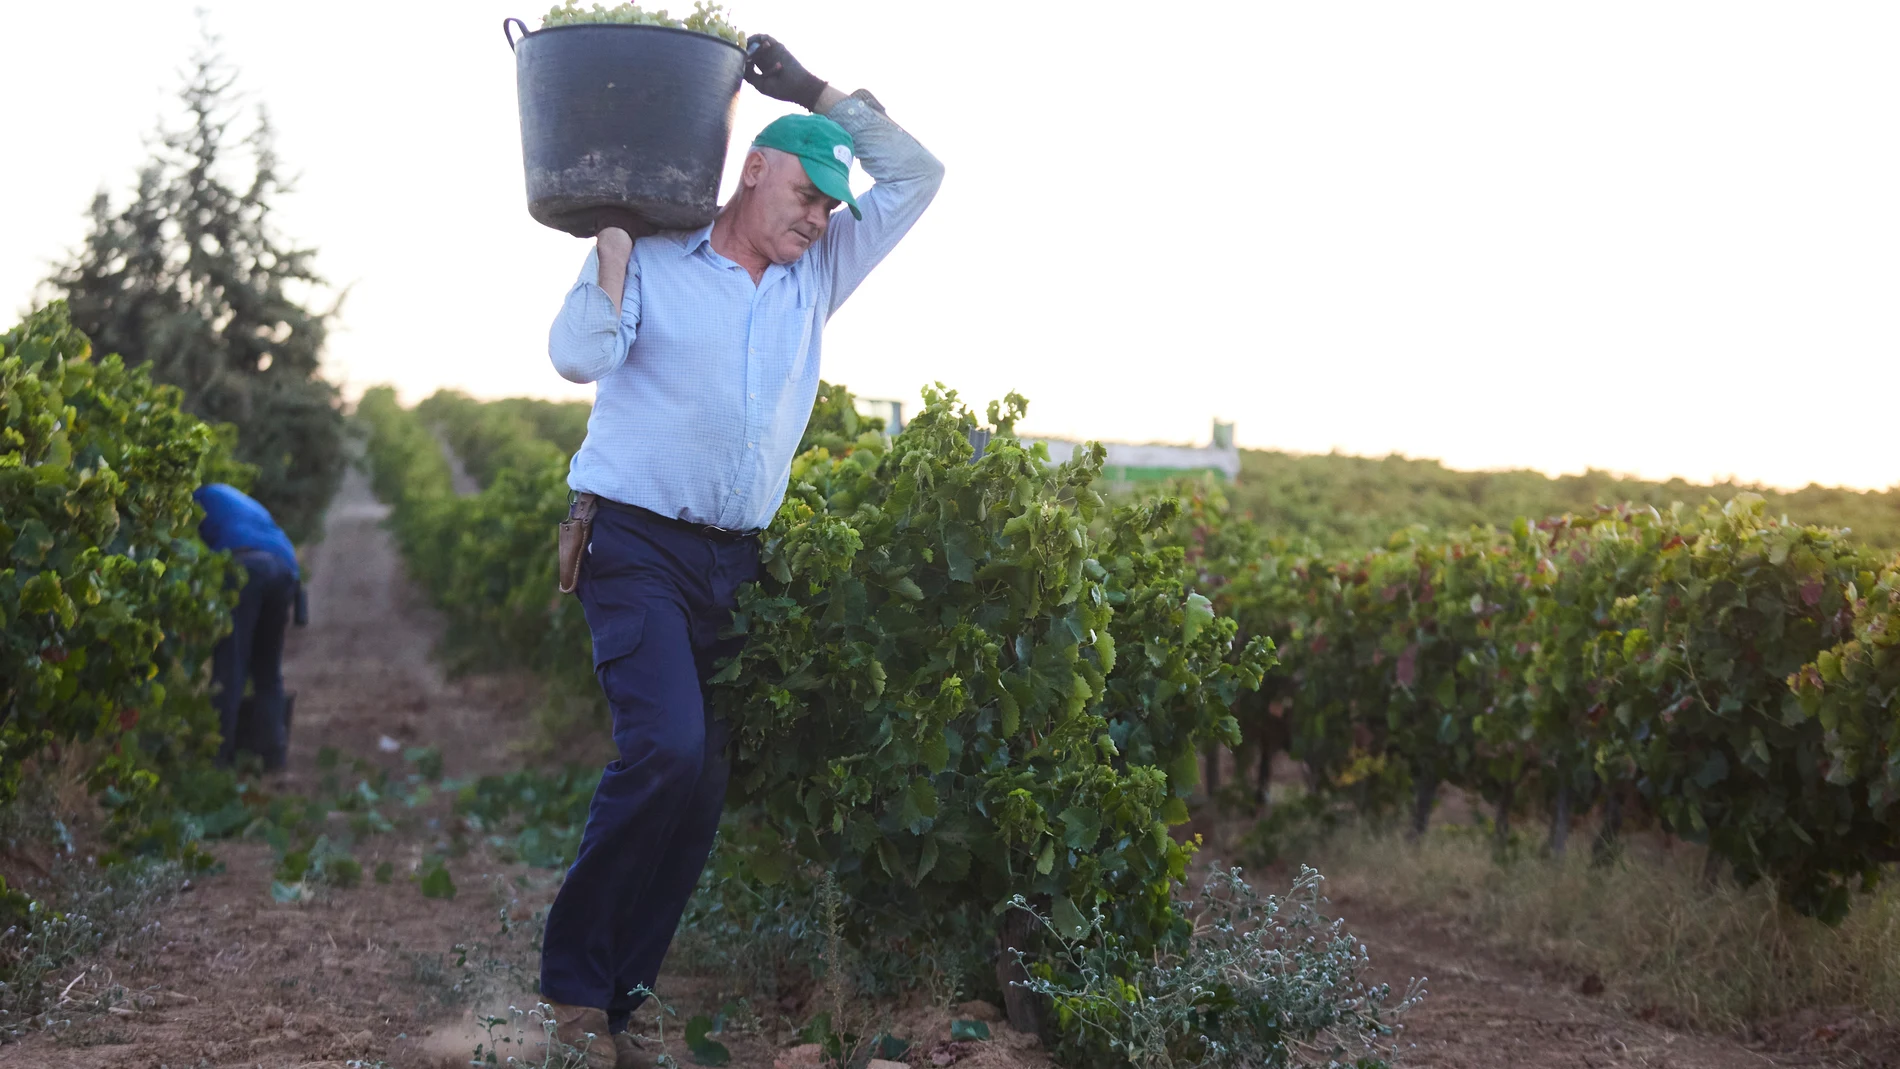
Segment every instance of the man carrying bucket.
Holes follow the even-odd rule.
[[[710,717],[703,687],[715,663],[737,650],[723,639],[739,588],[758,575],[758,534],[775,515],[816,396],[823,325],[920,217],[940,186],[943,166],[862,90],[847,97],[805,70],[778,41],[751,37],[746,80],[765,95],[798,104],[813,114],[781,117],[761,131],[746,154],[739,187],[711,224],[695,231],[632,236],[616,226],[602,230],[550,331],[550,357],[563,378],[599,384],[585,440],[571,465],[572,517],[563,528],[562,585],[580,596],[591,633],[596,675],[610,704],[618,759],[607,766],[596,789],[579,852],[546,920],[540,990],[556,1012],[557,1039],[586,1054],[589,1069],[653,1064],[626,1031],[628,1019],[652,983],[709,854],[727,786],[726,729]],[[860,199],[847,185],[853,159],[876,181]]]

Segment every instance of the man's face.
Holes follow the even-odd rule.
[[[756,183],[748,181],[746,203],[751,243],[774,263],[787,264],[796,261],[825,234],[830,214],[840,203],[815,188],[797,157],[785,153],[765,152],[750,155],[744,169],[748,180],[756,176]]]

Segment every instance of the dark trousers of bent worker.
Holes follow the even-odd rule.
[[[215,646],[213,657],[214,704],[220,715],[221,742],[217,757],[219,765],[230,766],[241,751],[258,755],[267,771],[283,767],[287,742],[286,701],[282,675],[282,662],[286,633],[297,598],[297,578],[288,563],[271,552],[239,548],[232,556],[246,573],[232,617],[233,631]],[[245,700],[248,681],[251,699]]]
[[[593,798],[578,853],[548,915],[542,951],[541,995],[557,1003],[606,1009],[610,1031],[620,1031],[642,998],[630,994],[637,987],[650,988],[712,847],[728,776],[725,726],[711,717],[705,685],[717,662],[737,651],[741,641],[719,637],[729,627],[738,589],[758,574],[757,539],[729,540],[682,528],[659,518],[602,506],[583,557],[577,588],[591,632],[596,675],[610,705],[618,758],[605,768]]]

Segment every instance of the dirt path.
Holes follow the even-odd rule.
[[[1714,1069],[1819,1064],[1810,1058],[1765,1055],[1725,1038],[1681,1033],[1622,1015],[1611,1007],[1527,969],[1502,962],[1461,943],[1457,934],[1441,925],[1374,911],[1346,899],[1332,903],[1354,934],[1369,946],[1378,978],[1401,988],[1411,977],[1427,977],[1428,998],[1408,1017],[1405,1040],[1413,1046],[1406,1065],[1450,1069],[1516,1069],[1534,1066],[1555,1069],[1634,1069]]]
[[[551,897],[555,874],[497,862],[480,843],[447,865],[459,890],[453,901],[425,899],[412,877],[425,855],[445,853],[449,808],[440,798],[393,832],[361,840],[354,853],[368,871],[390,861],[394,880],[319,893],[315,900],[278,904],[270,894],[275,857],[262,842],[228,842],[215,847],[226,871],[199,879],[160,916],[161,934],[147,952],[100,966],[136,995],[134,1007],[0,1049],[0,1066],[183,1069],[188,1066],[427,1067],[467,1066],[483,1036],[473,1015],[532,1004],[523,967],[532,967],[532,912]],[[364,477],[352,470],[327,518],[326,536],[311,555],[311,625],[292,632],[285,673],[299,699],[289,769],[279,789],[307,793],[320,781],[316,752],[326,745],[402,776],[405,746],[438,745],[448,777],[462,778],[510,769],[534,693],[525,681],[483,675],[448,681],[431,655],[442,624],[407,580]],[[1640,1066],[1679,1069],[1784,1064],[1721,1039],[1681,1035],[1628,1017],[1538,975],[1485,957],[1441,929],[1340,904],[1352,927],[1371,947],[1382,976],[1399,984],[1415,974],[1429,977],[1430,996],[1409,1022],[1410,1065],[1467,1069]],[[1047,1064],[1029,1040],[1005,1032],[961,1061],[967,1069],[1018,1069]],[[788,1021],[757,1035],[728,1037],[735,1066],[772,1066]],[[716,998],[717,981],[669,976],[661,984],[679,999]],[[507,1043],[500,1054],[529,1052]]]
[[[0,1064],[41,1067],[332,1066],[392,1064],[467,1064],[473,1044],[451,1061],[426,1052],[435,1021],[458,1014],[470,971],[454,965],[456,944],[494,938],[504,906],[519,920],[547,897],[552,874],[498,865],[477,851],[447,864],[460,891],[452,901],[426,900],[409,877],[440,831],[447,806],[418,812],[412,831],[366,837],[354,849],[366,872],[387,860],[397,874],[391,882],[325,892],[313,901],[279,904],[270,895],[274,856],[263,842],[229,842],[215,846],[226,871],[196,880],[160,918],[163,933],[155,946],[134,961],[108,963],[149,1008],[78,1023],[63,1033],[0,1048]],[[279,789],[306,792],[317,781],[316,752],[326,745],[402,775],[402,746],[439,745],[448,776],[463,777],[505,769],[532,690],[522,681],[491,677],[446,681],[430,654],[441,623],[408,583],[364,477],[352,469],[328,515],[325,535],[309,558],[311,625],[291,632],[284,671],[298,702],[288,770]]]
[[[458,776],[503,770],[510,765],[510,748],[525,729],[525,709],[533,690],[526,681],[495,676],[472,676],[448,682],[432,655],[442,622],[406,577],[391,536],[379,526],[389,510],[372,496],[365,476],[351,468],[326,520],[326,535],[309,556],[311,626],[290,631],[284,675],[299,696],[287,787],[294,790],[311,786],[318,748],[327,744],[353,756],[380,753],[386,736],[404,745],[435,745],[443,750],[445,769]]]

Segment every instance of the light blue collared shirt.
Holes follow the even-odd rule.
[[[697,523],[743,530],[768,526],[784,495],[794,454],[807,424],[819,381],[822,326],[918,219],[940,186],[943,166],[914,139],[863,98],[852,96],[835,105],[829,115],[853,136],[857,158],[876,184],[857,200],[864,218],[834,211],[824,237],[793,264],[769,266],[756,286],[745,269],[712,250],[710,225],[693,232],[662,232],[635,241],[619,314],[598,282],[598,251],[591,252],[551,328],[548,351],[556,369],[566,380],[599,384],[585,439],[570,465],[569,488]]]

